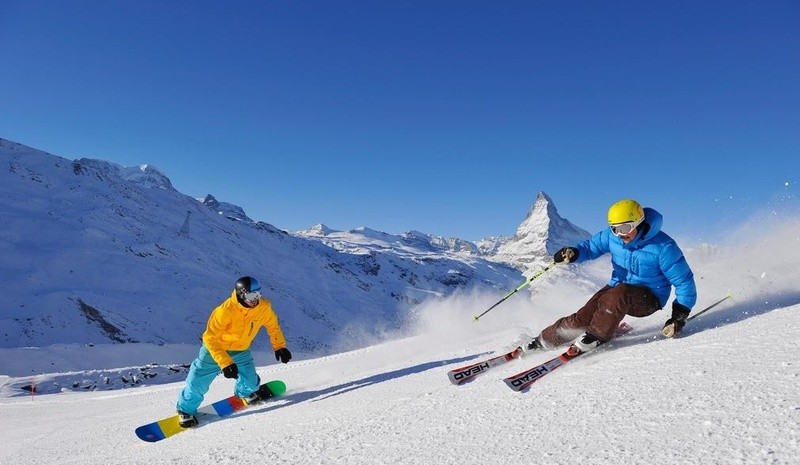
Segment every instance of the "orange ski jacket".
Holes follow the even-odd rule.
[[[286,347],[286,342],[277,317],[269,300],[263,297],[255,308],[244,307],[237,300],[235,291],[232,291],[231,296],[214,309],[209,318],[206,329],[203,335],[203,342],[221,369],[235,363],[227,351],[241,351],[249,349],[259,329],[263,326],[268,334],[274,351]]]

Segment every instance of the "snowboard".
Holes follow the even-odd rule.
[[[188,428],[184,428],[179,425],[177,414],[136,428],[135,433],[142,440],[148,442],[157,442],[189,429],[196,428],[212,422],[220,420],[249,407],[245,399],[235,395],[199,408],[196,414],[198,425]],[[274,397],[283,395],[287,388],[284,382],[279,380],[274,380],[261,385],[267,387]]]

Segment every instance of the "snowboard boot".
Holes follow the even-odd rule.
[[[178,411],[179,425],[183,428],[188,428],[193,427],[197,425],[197,418],[193,415],[180,411]]]
[[[268,388],[265,383],[258,388],[258,389],[248,396],[244,398],[245,402],[249,405],[252,405],[260,403],[273,396],[273,394]]]

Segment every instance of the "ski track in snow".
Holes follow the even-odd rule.
[[[294,464],[460,464],[602,464],[613,463],[638,464],[795,464],[800,453],[800,364],[794,355],[800,336],[799,304],[711,326],[713,314],[680,339],[666,340],[657,336],[664,312],[645,319],[629,319],[636,331],[615,341],[614,347],[575,361],[537,383],[526,393],[513,393],[500,379],[554,356],[555,352],[539,353],[503,366],[465,385],[451,386],[446,375],[447,370],[481,359],[518,335],[509,329],[446,345],[438,335],[417,336],[326,357],[259,368],[262,379],[282,379],[290,386],[287,394],[271,403],[153,444],[140,441],[133,432],[138,425],[170,415],[183,382],[107,392],[70,392],[54,395],[0,398],[0,463],[29,464],[289,463]],[[205,399],[209,402],[229,395],[233,382],[219,377]]]

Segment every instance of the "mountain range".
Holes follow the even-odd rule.
[[[396,235],[363,227],[340,232],[319,224],[303,231],[289,232],[265,222],[251,219],[240,206],[217,200],[211,193],[200,199],[178,192],[165,174],[149,164],[126,168],[108,161],[84,158],[71,160],[0,138],[0,252],[4,256],[0,269],[3,285],[0,342],[2,348],[67,344],[147,343],[162,344],[198,342],[210,311],[229,294],[236,278],[247,274],[258,278],[279,316],[290,347],[310,352],[326,352],[365,345],[372,337],[402,328],[413,307],[428,300],[474,290],[488,290],[502,296],[548,263],[554,250],[588,237],[589,233],[559,216],[553,200],[540,191],[515,235],[491,237],[477,242],[436,236],[413,230]]]

